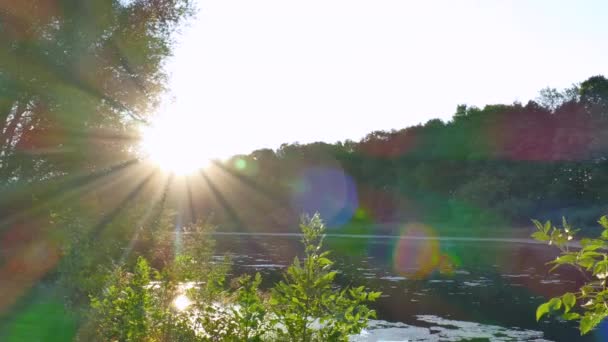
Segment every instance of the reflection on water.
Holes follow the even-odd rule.
[[[176,309],[180,311],[183,311],[187,309],[192,303],[192,301],[184,294],[180,294],[173,300],[173,304]]]
[[[351,337],[351,341],[356,342],[379,341],[458,341],[480,339],[494,341],[548,341],[543,336],[543,332],[538,331],[513,328],[508,328],[492,325],[486,325],[477,323],[444,319],[433,315],[418,315],[419,326],[414,326],[398,322],[394,323],[376,320],[370,322],[369,327],[359,335]]]
[[[428,253],[429,245],[425,239],[416,237],[404,244],[400,238],[329,236],[326,241],[339,271],[337,281],[343,284],[364,285],[384,293],[374,305],[379,317],[363,335],[352,338],[356,341],[400,340],[423,341],[454,341],[475,339],[504,340],[544,340],[565,341],[582,340],[601,341],[600,331],[581,338],[574,323],[547,319],[537,324],[534,315],[536,307],[548,297],[576,288],[582,281],[577,273],[565,271],[549,274],[546,262],[555,258],[555,251],[547,246],[530,243],[526,240],[458,239],[440,239],[440,245],[432,245],[433,253]],[[235,274],[258,271],[264,275],[264,286],[269,287],[280,277],[284,267],[291,263],[295,255],[302,255],[298,235],[218,235],[218,252],[232,254]],[[428,261],[410,253],[416,250],[432,255],[449,255],[455,267],[449,272],[443,272],[438,268],[428,269]],[[405,272],[396,265],[414,270],[424,269],[424,272]]]

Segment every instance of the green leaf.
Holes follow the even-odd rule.
[[[537,309],[536,314],[536,318],[538,322],[543,316],[551,311],[558,310],[560,309],[562,303],[561,299],[557,298],[553,298],[547,302],[540,305]]]
[[[577,256],[574,254],[566,254],[556,258],[552,263],[561,264],[568,264],[575,263],[577,260]]]
[[[602,216],[599,220],[598,222],[603,228],[608,229],[608,217],[606,216]]]
[[[547,220],[544,225],[543,230],[546,233],[548,233],[551,228],[551,222],[548,220]]]
[[[595,250],[604,247],[606,243],[604,241],[596,239],[582,239],[581,241],[581,245],[583,246],[585,250]]]
[[[538,307],[536,311],[536,320],[539,321],[545,314],[549,313],[550,309],[550,304],[551,303],[548,302],[544,303],[539,306]]]
[[[565,313],[565,314],[561,316],[566,320],[576,320],[580,318],[580,314],[572,312],[568,312],[570,313]]]
[[[576,303],[576,296],[572,293],[567,293],[562,296],[562,301],[565,307],[565,312],[568,313],[568,312]]]
[[[368,300],[370,301],[374,301],[380,297],[381,296],[381,292],[370,292],[368,295]]]
[[[544,231],[543,226],[541,222],[535,219],[532,219],[532,221],[536,227],[539,231]]]
[[[533,238],[538,241],[546,241],[550,240],[550,237],[545,233],[541,231],[537,231],[531,235],[532,237]]]
[[[580,320],[579,327],[580,332],[581,330],[581,335],[583,335],[587,333],[595,326],[594,322],[595,320],[593,319],[591,315],[587,314]]]
[[[595,260],[592,258],[585,257],[578,260],[578,264],[588,270],[592,268],[595,263]]]
[[[596,264],[593,270],[593,275],[595,275],[599,273],[607,273],[608,271],[608,260],[603,260],[605,261],[601,261]]]
[[[322,257],[321,256],[318,260],[318,261],[321,266],[325,266],[330,265],[332,264],[332,260],[331,262],[328,258]]]
[[[585,297],[593,293],[594,292],[594,288],[588,284],[583,286],[582,286],[580,290],[583,296],[584,297]]]
[[[553,298],[548,302],[550,307],[550,308],[552,311],[561,309],[562,303],[562,302],[560,298]]]

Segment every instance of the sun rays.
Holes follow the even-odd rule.
[[[55,246],[53,231],[55,223],[48,223],[48,212],[52,213],[64,203],[77,203],[83,218],[79,228],[82,238],[95,244],[105,241],[118,230],[122,229],[126,238],[119,261],[123,264],[135,253],[139,242],[156,227],[161,218],[169,214],[174,231],[173,255],[178,252],[180,226],[201,218],[201,208],[210,210],[215,214],[229,218],[246,229],[250,217],[239,211],[237,203],[242,198],[250,198],[253,207],[263,211],[265,201],[279,201],[253,179],[233,170],[223,162],[207,160],[203,163],[179,163],[179,168],[174,168],[170,171],[152,160],[139,157],[73,174],[46,180],[44,186],[37,184],[37,205],[25,207],[1,218],[0,224],[7,229],[4,236],[17,232],[24,226],[38,227],[32,229],[38,233],[37,239],[49,246]],[[31,260],[32,265],[23,265],[32,271],[26,277],[8,279],[18,284],[19,291],[10,296],[16,300],[39,279],[59,265],[60,257]],[[22,197],[25,202],[31,190],[26,184],[15,187],[13,199]],[[25,241],[14,248],[25,251],[37,246]],[[4,303],[0,301],[0,311],[12,304],[14,300]],[[35,264],[45,265],[45,269],[35,268]],[[130,224],[124,225],[126,215]],[[180,301],[177,306],[186,305]]]
[[[194,132],[188,132],[176,127],[175,128],[159,126],[153,126],[144,130],[141,143],[141,149],[144,157],[164,171],[181,176],[191,174],[200,169],[208,165],[210,157],[205,148],[196,142]]]
[[[152,119],[151,123],[141,129],[141,138],[138,149],[142,159],[149,161],[166,172],[180,176],[191,175],[209,166],[212,160],[226,158],[232,154],[229,150],[230,139],[225,131],[221,133],[220,127],[210,127],[209,123],[214,120],[203,120],[202,115],[183,113],[172,115],[160,113]]]

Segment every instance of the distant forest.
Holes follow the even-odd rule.
[[[337,232],[360,232],[386,234],[396,234],[405,223],[418,222],[429,224],[440,232],[467,235],[473,234],[492,235],[494,229],[530,226],[530,218],[561,220],[562,215],[581,227],[593,226],[598,217],[607,212],[608,194],[608,81],[604,76],[595,76],[564,90],[548,88],[541,90],[537,99],[526,104],[488,105],[483,108],[459,105],[449,123],[434,119],[423,124],[397,130],[372,132],[357,142],[349,140],[335,143],[283,144],[278,150],[262,149],[247,155],[236,156],[225,163],[215,165],[227,174],[224,184],[215,187],[209,175],[210,191],[195,192],[191,199],[194,214],[200,217],[214,212],[216,220],[227,228],[247,226],[255,230],[268,231],[274,228],[291,227],[301,211],[319,210]]]
[[[277,150],[263,149],[214,163],[189,177],[169,176],[133,157],[131,147],[138,142],[129,135],[103,133],[104,139],[73,136],[73,153],[51,154],[20,154],[10,175],[4,175],[3,196],[0,200],[0,213],[6,225],[28,222],[34,226],[48,219],[48,212],[64,212],[70,208],[96,232],[125,215],[159,218],[165,209],[178,214],[176,225],[202,219],[218,225],[220,231],[265,232],[297,232],[300,214],[319,212],[333,233],[399,234],[407,224],[423,224],[442,236],[496,236],[501,234],[527,236],[531,227],[531,218],[558,220],[565,215],[575,226],[592,231],[598,217],[606,213],[608,201],[608,78],[595,76],[564,90],[542,89],[537,99],[526,104],[488,105],[482,108],[459,105],[449,123],[434,119],[423,124],[398,130],[372,132],[357,142],[349,140],[335,143],[283,144]],[[49,138],[44,148],[56,141]],[[26,137],[19,140],[32,144]]]

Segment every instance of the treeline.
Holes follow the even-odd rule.
[[[593,227],[596,219],[605,214],[608,197],[608,80],[602,76],[595,76],[567,90],[543,89],[536,100],[526,104],[490,105],[480,108],[461,105],[448,123],[435,119],[419,125],[399,130],[372,132],[358,142],[348,141],[334,143],[284,144],[275,150],[263,149],[215,163],[196,174],[186,177],[170,176],[136,159],[129,151],[130,139],[104,139],[122,147],[114,150],[111,158],[93,153],[83,154],[72,162],[66,153],[23,157],[15,160],[24,163],[40,158],[35,167],[20,167],[12,178],[4,178],[0,210],[4,226],[15,232],[27,226],[28,236],[36,235],[51,211],[73,207],[82,219],[87,218],[92,235],[103,233],[114,219],[133,206],[139,207],[141,225],[168,209],[179,213],[177,225],[202,219],[218,225],[221,231],[266,232],[295,232],[301,213],[320,212],[333,233],[399,234],[408,223],[424,223],[441,235],[489,236],[520,234],[527,237],[528,232],[514,230],[513,227],[530,227],[530,218],[559,220],[564,215],[576,226]],[[71,164],[55,162],[58,157]]]
[[[606,209],[608,193],[608,81],[604,76],[595,76],[564,91],[549,88],[543,89],[537,99],[526,104],[488,105],[483,108],[460,105],[449,122],[434,119],[423,124],[398,130],[372,132],[358,142],[348,140],[336,143],[284,144],[277,150],[263,149],[219,163],[203,172],[203,191],[195,190],[189,200],[195,217],[215,213],[217,221],[229,228],[267,231],[292,225],[301,211],[319,210],[337,232],[364,231],[370,233],[395,234],[407,222],[424,222],[441,231],[459,234],[490,234],[498,228],[529,226],[531,217],[557,219],[566,214],[577,225],[590,226]]]

